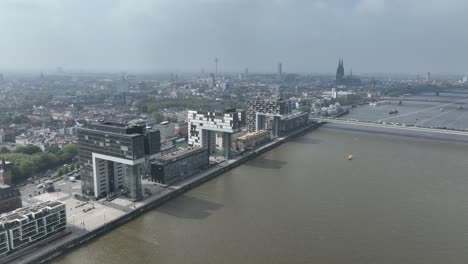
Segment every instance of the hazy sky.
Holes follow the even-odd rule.
[[[246,66],[252,71],[275,71],[277,62],[282,60],[284,72],[334,72],[339,56],[344,58],[346,73],[351,65],[354,72],[445,72],[468,73],[468,0],[216,0],[0,0],[0,69],[51,69],[61,66],[65,69],[147,71],[199,71],[202,67],[208,72],[214,69],[213,57],[218,56],[220,60],[220,71],[243,71]]]

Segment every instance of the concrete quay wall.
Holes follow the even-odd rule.
[[[66,241],[58,247],[50,250],[39,256],[24,263],[29,264],[35,264],[48,263],[59,256],[79,246],[84,244],[101,235],[105,234],[151,210],[176,197],[224,173],[259,155],[268,151],[286,142],[292,138],[307,132],[322,125],[323,124],[309,124],[309,125],[296,131],[285,137],[278,138],[263,145],[255,150],[247,152],[242,155],[213,167],[194,176],[190,179],[185,181],[179,188],[165,194],[159,196],[155,199],[149,201],[144,205],[114,220],[69,241]]]

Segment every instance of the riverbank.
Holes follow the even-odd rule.
[[[12,263],[16,261],[20,261],[27,264],[48,263],[57,257],[114,229],[126,223],[172,199],[234,168],[253,158],[278,146],[286,142],[293,137],[300,135],[320,126],[322,124],[309,124],[309,125],[292,133],[288,136],[277,138],[251,151],[246,152],[232,159],[216,165],[192,177],[151,196],[142,201],[131,210],[121,215],[94,228],[88,230],[71,227],[72,234],[62,239],[57,240],[27,255],[13,259],[6,263]]]

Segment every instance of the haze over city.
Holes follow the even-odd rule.
[[[164,0],[78,1],[56,0],[29,1],[25,0],[5,0],[0,2],[0,33],[2,37],[0,44],[0,67],[3,71],[14,70],[49,70],[60,66],[67,70],[155,72],[198,72],[203,68],[208,72],[213,72],[213,57],[220,57],[219,72],[241,72],[246,66],[253,72],[276,72],[276,62],[283,61],[284,72],[316,72],[333,73],[338,59],[345,57],[346,66],[352,67],[355,73],[373,72],[448,73],[464,73],[468,72],[466,48],[468,44],[466,31],[468,2],[461,0],[393,0],[331,0],[184,0],[180,1]]]

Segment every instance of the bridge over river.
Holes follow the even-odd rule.
[[[454,102],[453,100],[440,98],[441,99],[432,99],[426,98],[428,99],[422,98],[414,98],[396,97],[397,98],[391,97],[382,97],[378,99],[381,101],[393,101],[400,102],[398,101],[407,102],[424,102],[441,103],[460,104],[464,104],[467,102],[464,102],[465,100]]]
[[[378,128],[391,129],[411,131],[420,132],[425,132],[450,135],[455,135],[468,136],[468,130],[460,130],[437,128],[431,128],[408,125],[397,123],[376,122],[372,121],[365,121],[350,119],[335,118],[317,117],[311,117],[310,120],[321,123],[333,123],[347,125],[356,126],[360,126]]]

